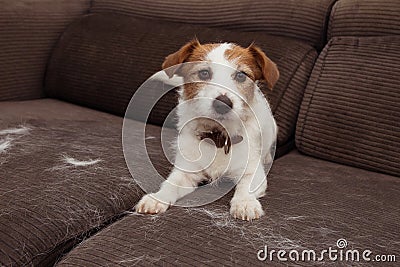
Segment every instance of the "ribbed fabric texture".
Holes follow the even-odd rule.
[[[121,138],[122,119],[118,117],[54,100],[43,99],[39,100],[16,102],[0,102],[0,131],[24,126],[30,129],[25,133],[16,134],[0,132],[0,145],[6,140],[10,142],[10,147],[0,153],[0,266],[52,266],[63,251],[70,248],[90,231],[134,206],[143,193],[134,182],[126,166],[122,151]],[[65,161],[65,157],[70,157],[77,161],[99,160],[96,164],[85,166],[76,166]],[[153,129],[148,129],[150,135]]]
[[[133,15],[137,17],[146,18],[153,18],[167,21],[196,24],[241,31],[260,31],[266,33],[305,40],[321,50],[324,45],[326,29],[325,29],[329,15],[331,6],[334,0],[305,0],[301,1],[281,0],[271,0],[267,1],[261,0],[226,0],[222,1],[206,0],[201,1],[169,0],[165,1],[161,0],[140,1],[136,0],[94,0],[91,12],[95,13],[104,12],[114,12]]]
[[[400,35],[400,1],[396,0],[339,0],[333,7],[331,16],[330,18],[328,36],[330,38],[338,36],[375,36],[396,35]]]
[[[278,86],[272,91],[265,89],[264,91],[269,99],[275,119],[278,125],[278,147],[289,141],[294,136],[299,109],[308,80],[310,74],[317,56],[316,50],[312,49],[305,54],[295,53],[294,51],[286,52],[290,53],[290,57],[296,57],[292,63],[286,58],[281,58],[280,62],[286,67],[291,64],[290,71],[285,73],[286,69],[281,68],[281,76],[282,82],[285,82],[282,89]],[[275,51],[279,54],[279,51]]]
[[[400,59],[400,36],[391,37],[365,37],[361,38],[351,37],[334,37],[321,54],[308,84],[300,112],[296,135],[296,143],[299,150],[307,154],[346,164],[400,176],[400,76],[400,69],[398,63]]]
[[[274,261],[258,261],[257,252],[268,245],[268,253],[272,250],[299,251],[313,249],[320,255],[321,251],[330,247],[336,250],[336,241],[341,238],[345,238],[349,244],[347,249],[357,249],[361,251],[367,248],[375,254],[400,254],[400,248],[397,244],[400,221],[396,212],[400,207],[400,179],[309,157],[293,152],[275,162],[269,175],[269,188],[266,195],[261,201],[266,211],[266,215],[260,219],[250,222],[232,219],[229,214],[229,202],[233,194],[229,194],[216,202],[200,207],[187,208],[173,207],[164,214],[155,216],[146,216],[130,215],[115,223],[78,246],[56,266],[247,266],[310,266],[310,261],[283,262],[278,260],[275,252]],[[328,265],[332,263],[325,252],[325,260],[318,263]]]
[[[39,98],[43,95],[43,81],[46,64],[50,56],[51,51],[59,36],[73,19],[88,11],[90,0],[60,0],[56,1],[50,0],[25,0],[13,1],[9,0],[7,1],[1,1],[0,18],[0,100],[19,100]]]
[[[133,18],[128,16],[105,14],[96,14],[87,16],[76,22],[66,31],[55,49],[50,62],[46,79],[46,95],[123,116],[127,106],[135,91],[153,74],[160,70],[165,57],[174,52],[196,35],[202,43],[228,41],[247,46],[254,40],[278,66],[281,76],[272,92],[268,89],[264,90],[270,99],[273,110],[280,128],[278,140],[279,144],[284,144],[293,135],[298,111],[304,90],[318,52],[306,43],[287,38],[272,36],[259,33],[241,33],[170,23],[158,23],[154,21]],[[177,95],[172,91],[159,101],[150,116],[150,123],[162,125],[167,115],[177,104]],[[154,84],[144,91],[148,93],[139,104],[150,105],[163,84]]]

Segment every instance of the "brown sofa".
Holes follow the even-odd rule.
[[[311,249],[318,251],[337,246],[337,240],[346,239],[348,249],[371,250],[373,255],[400,255],[399,233],[400,225],[400,51],[400,2],[396,0],[332,0],[204,1],[44,0],[4,0],[0,9],[0,266],[32,266],[197,265],[357,265],[372,264],[361,259],[357,262],[336,261],[308,262],[259,261],[256,253],[265,246],[274,250]],[[272,92],[265,90],[279,127],[276,159],[269,174],[269,188],[262,202],[267,214],[259,220],[248,222],[232,219],[229,215],[230,193],[217,201],[202,207],[188,208],[173,207],[163,215],[144,216],[133,213],[131,209],[144,193],[132,178],[125,163],[121,141],[123,114],[134,92],[149,76],[158,71],[165,56],[174,51],[195,35],[202,41],[231,41],[245,46],[255,40],[278,65],[282,76]],[[170,166],[164,157],[160,157],[160,126],[176,102],[176,92],[172,91],[160,100],[150,115],[146,129],[148,151],[155,167],[165,176]],[[83,160],[99,160],[95,165],[74,166],[62,161],[67,157]],[[139,118],[136,123],[139,132],[144,122]],[[384,266],[395,266],[395,262],[386,262]]]

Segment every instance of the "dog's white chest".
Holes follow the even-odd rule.
[[[214,159],[210,165],[206,168],[205,167],[204,171],[212,181],[213,180],[217,179],[228,172],[230,168],[231,158],[231,154],[225,154],[224,149],[219,149],[213,148],[218,151],[217,152]]]
[[[208,145],[207,149],[211,156],[209,159],[213,161],[203,170],[211,180],[215,180],[225,175],[227,176],[237,176],[239,173],[244,171],[246,167],[247,158],[242,155],[246,155],[243,150],[247,146],[243,144],[237,144],[232,146],[229,153],[225,154],[224,148],[218,148]],[[235,178],[237,177],[230,177]]]

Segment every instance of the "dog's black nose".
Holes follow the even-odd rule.
[[[217,113],[222,114],[224,114],[230,111],[233,105],[232,101],[225,95],[219,95],[213,102],[213,107]]]

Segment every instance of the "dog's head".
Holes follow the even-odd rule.
[[[255,90],[258,90],[255,81],[264,80],[271,90],[280,76],[276,66],[265,54],[260,48],[253,44],[246,48],[231,43],[201,44],[196,38],[190,42],[186,44],[176,52],[166,57],[162,67],[166,73],[170,78],[175,75],[183,77],[184,84],[181,90],[181,100],[185,101],[192,100],[191,111],[197,115],[219,120],[224,119],[228,119],[234,113],[240,117],[246,112],[248,106],[254,101],[255,95]]]

